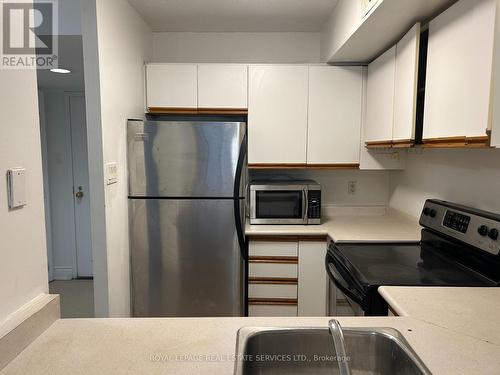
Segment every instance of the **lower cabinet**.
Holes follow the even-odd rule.
[[[324,260],[326,252],[326,239],[308,239],[303,241],[297,237],[265,238],[250,240],[249,247],[249,263],[248,294],[249,316],[325,316],[327,312],[327,277],[324,268]]]

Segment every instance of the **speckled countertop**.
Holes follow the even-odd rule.
[[[244,232],[249,236],[282,235],[313,236],[320,235],[329,236],[333,241],[352,242],[416,242],[420,240],[420,236],[421,228],[417,219],[394,210],[382,211],[371,210],[363,208],[352,208],[341,213],[333,214],[323,217],[322,224],[318,225],[250,225],[248,222]],[[356,214],[357,210],[361,214]]]
[[[500,305],[500,287],[405,287],[385,286],[379,288],[379,292],[388,303],[393,311],[400,316],[408,316],[465,335],[494,344],[500,345],[500,321],[499,317]]]
[[[49,375],[112,374],[204,374],[232,374],[235,367],[231,357],[235,354],[236,334],[241,326],[301,326],[326,327],[328,318],[305,318],[195,318],[173,319],[72,319],[58,320],[4,369],[1,375],[45,374]],[[341,324],[346,327],[393,327],[400,331],[433,374],[497,374],[500,367],[500,346],[410,317],[341,317]],[[476,319],[471,319],[470,324],[475,324]]]

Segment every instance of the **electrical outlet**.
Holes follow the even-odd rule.
[[[357,190],[357,181],[349,181],[348,184],[348,194],[351,195],[355,195]]]

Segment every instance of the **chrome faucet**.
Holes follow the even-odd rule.
[[[328,324],[330,333],[332,336],[334,347],[336,353],[336,357],[339,369],[340,375],[351,375],[350,367],[346,353],[345,344],[343,333],[341,326],[338,320],[332,318]]]

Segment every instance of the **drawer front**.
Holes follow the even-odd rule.
[[[297,305],[249,305],[249,317],[280,317],[297,316]]]
[[[296,241],[287,242],[265,241],[250,241],[249,246],[249,256],[264,256],[289,257],[291,256],[296,257],[298,254],[298,242]]]
[[[249,277],[261,277],[286,278],[297,278],[297,264],[285,263],[254,263],[250,260],[249,267]]]
[[[250,281],[249,286],[249,290],[248,292],[249,298],[278,298],[297,299],[297,285],[277,284],[252,284]]]

